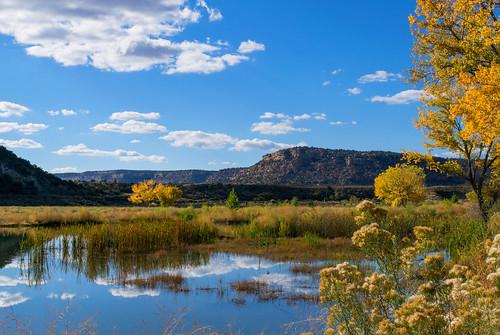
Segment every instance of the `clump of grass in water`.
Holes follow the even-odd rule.
[[[141,288],[154,289],[159,288],[166,289],[170,290],[174,292],[187,292],[190,290],[184,286],[185,278],[180,274],[157,274],[151,276],[147,278],[139,278],[124,280],[123,283],[125,285],[132,285]]]

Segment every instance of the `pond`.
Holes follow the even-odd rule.
[[[115,334],[166,334],[203,333],[214,330],[227,333],[248,334],[296,334],[302,331],[320,328],[323,323],[323,308],[319,303],[318,294],[319,276],[317,271],[297,271],[297,262],[276,262],[260,257],[217,252],[209,253],[158,251],[139,254],[118,255],[112,252],[95,255],[87,255],[81,251],[78,240],[58,237],[36,246],[20,249],[21,237],[13,235],[0,235],[0,333],[21,333],[25,331],[44,334],[53,330],[56,334],[68,330],[82,333]],[[323,261],[317,261],[310,268],[318,267]]]

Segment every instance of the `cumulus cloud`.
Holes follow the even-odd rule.
[[[327,86],[331,85],[332,82],[329,80],[327,80],[322,83],[323,86]]]
[[[0,145],[6,147],[6,148],[17,149],[15,148],[24,149],[38,149],[43,148],[42,144],[31,139],[21,138],[23,139],[15,140],[0,139]]]
[[[332,75],[336,75],[340,73],[341,71],[342,73],[342,69],[340,68],[336,69],[331,72]]]
[[[358,95],[362,93],[362,90],[359,88],[356,87],[352,88],[348,88],[347,91],[348,95]]]
[[[141,143],[141,140],[137,139],[134,139],[129,142],[132,144],[137,144]]]
[[[165,157],[157,155],[145,155],[135,151],[131,151],[120,149],[109,151],[97,149],[93,149],[88,147],[84,144],[78,144],[76,145],[68,145],[54,152],[55,154],[63,156],[67,156],[74,155],[78,156],[97,157],[113,157],[125,162],[136,161],[149,161],[153,163],[160,163],[165,161]]]
[[[59,168],[53,168],[51,171],[51,173],[74,173],[78,172],[78,169],[75,167],[63,167]]]
[[[373,73],[364,75],[359,78],[358,81],[359,83],[363,84],[375,82],[386,82],[395,80],[403,78],[402,74],[388,72],[384,70],[378,70]]]
[[[13,293],[8,292],[4,291],[0,291],[0,308],[4,308],[13,306],[19,304],[23,303],[29,300],[29,298],[25,297],[21,292]]]
[[[237,166],[238,164],[239,163],[227,161],[216,162],[218,161],[211,161],[207,163],[209,164],[207,165],[216,166]]]
[[[112,132],[126,134],[145,134],[152,133],[165,132],[167,128],[163,126],[156,123],[139,121],[134,120],[130,120],[121,124],[111,123],[104,123],[98,124],[91,128],[94,132]]]
[[[407,104],[419,101],[421,97],[424,93],[422,90],[406,90],[391,96],[375,96],[371,98],[371,102],[380,102],[393,105],[396,104]]]
[[[73,116],[77,115],[77,112],[73,110],[69,109],[63,109],[59,110],[49,110],[48,113],[51,116],[56,116],[60,115],[65,116]]]
[[[230,150],[242,152],[258,150],[274,151],[294,147],[307,145],[303,142],[296,144],[290,144],[274,142],[269,140],[256,138],[252,139],[238,140]]]
[[[117,121],[141,120],[150,120],[157,119],[161,118],[159,113],[150,112],[152,113],[144,113],[133,111],[124,111],[122,112],[116,112],[111,114],[110,119],[110,120]]]
[[[0,117],[4,117],[4,118],[16,116],[20,117],[24,115],[26,113],[30,111],[30,109],[22,105],[11,102],[5,101],[0,101]]]
[[[91,0],[86,1],[78,0],[54,1],[48,3],[44,0],[5,0],[0,3],[0,33],[13,37],[17,43],[25,47],[28,54],[37,57],[48,57],[65,66],[90,65],[99,69],[123,72],[147,70],[156,67],[164,69],[166,74],[183,73],[210,73],[220,71],[248,59],[241,55],[232,53],[225,45],[204,43],[194,40],[183,40],[178,36],[188,25],[198,23],[205,11],[210,21],[217,21],[223,18],[219,10],[209,7],[205,0],[192,1],[186,0],[146,0],[142,1],[116,0],[111,1]]]
[[[258,51],[265,51],[265,45],[252,40],[242,41],[238,49],[238,52],[243,54],[252,53]]]
[[[287,134],[295,132],[307,132],[311,129],[294,127],[292,121],[287,120],[280,122],[261,122],[253,123],[250,130],[253,132],[257,132],[262,134],[271,135],[280,135]]]
[[[177,147],[183,147],[203,149],[224,149],[227,145],[235,143],[237,140],[231,136],[221,133],[212,133],[200,131],[184,130],[179,131],[173,131],[162,137],[160,139],[170,142],[172,146]]]
[[[141,289],[129,286],[122,288],[113,288],[109,290],[112,296],[126,298],[136,298],[142,296],[146,296],[155,297],[160,295],[160,291],[159,290],[147,289]]]
[[[45,129],[49,127],[48,126],[44,124],[36,124],[32,123],[20,124],[16,122],[0,122],[0,133],[4,133],[13,131],[17,131],[26,134],[32,134]]]

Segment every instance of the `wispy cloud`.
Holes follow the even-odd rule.
[[[371,102],[379,102],[393,105],[400,104],[407,104],[419,101],[424,93],[422,90],[406,90],[401,92],[400,92],[391,96],[375,96],[371,98]]]
[[[51,171],[51,173],[74,173],[78,172],[78,169],[75,167],[63,167],[59,168],[53,168]]]
[[[305,141],[297,144],[291,144],[275,142],[269,140],[263,139],[253,138],[255,139],[251,139],[241,140],[237,141],[231,149],[233,151],[245,152],[249,151],[260,150],[272,151],[290,148],[300,146],[304,146],[306,145]]]
[[[373,73],[364,75],[359,78],[358,81],[359,83],[364,84],[376,82],[386,82],[403,78],[402,74],[397,73],[393,73],[383,70],[378,70]]]
[[[324,82],[323,80],[322,86],[329,86],[333,83],[329,80],[325,80]]]
[[[68,117],[69,116],[74,116],[78,114],[77,112],[71,109],[63,109],[59,110],[49,110],[48,113],[51,116],[58,116],[60,115]]]
[[[32,134],[48,128],[48,126],[44,124],[36,124],[32,123],[20,124],[16,122],[0,122],[0,133],[4,133],[13,131],[17,131],[26,134]]]
[[[332,75],[336,75],[340,73],[341,71],[342,73],[342,69],[340,68],[336,69],[334,69],[331,73]]]
[[[4,118],[16,116],[19,117],[23,116],[26,113],[30,111],[30,109],[29,108],[19,104],[11,102],[5,101],[0,101],[0,117],[4,117]]]
[[[158,155],[145,155],[135,151],[131,151],[120,149],[109,151],[97,149],[93,149],[88,147],[84,144],[79,144],[75,145],[68,145],[54,152],[55,154],[63,156],[72,156],[70,155],[93,157],[113,157],[125,162],[136,161],[149,161],[153,163],[160,163],[165,161],[165,157]]]
[[[0,139],[0,145],[5,147],[8,148],[14,149],[18,148],[23,149],[39,149],[44,148],[42,144],[31,139],[21,138],[23,139],[16,140]]]
[[[356,125],[359,123],[356,121],[331,121],[330,124],[331,125],[337,126],[344,125]]]
[[[348,88],[347,91],[348,95],[358,95],[362,93],[362,90],[359,88],[356,87],[352,88]]]

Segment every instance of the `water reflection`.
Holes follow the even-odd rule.
[[[99,333],[137,334],[145,332],[142,328],[145,324],[151,333],[159,333],[171,324],[165,321],[165,315],[176,315],[181,309],[187,316],[182,325],[188,330],[197,325],[205,325],[224,330],[230,325],[243,333],[258,333],[264,330],[266,334],[281,334],[285,332],[283,325],[310,317],[317,319],[322,307],[317,302],[318,274],[295,274],[289,269],[295,264],[285,262],[277,263],[263,258],[222,253],[201,253],[166,250],[132,253],[117,253],[110,249],[97,254],[88,252],[85,239],[69,235],[53,236],[42,241],[33,240],[28,233],[15,236],[0,235],[1,256],[4,261],[0,270],[0,323],[7,311],[14,311],[17,319],[27,318],[35,333],[44,333],[50,326],[51,311],[70,310],[74,320],[85,320],[92,316]],[[236,290],[233,283],[257,282],[262,290],[250,291]],[[292,334],[309,329],[308,322],[293,328]]]

